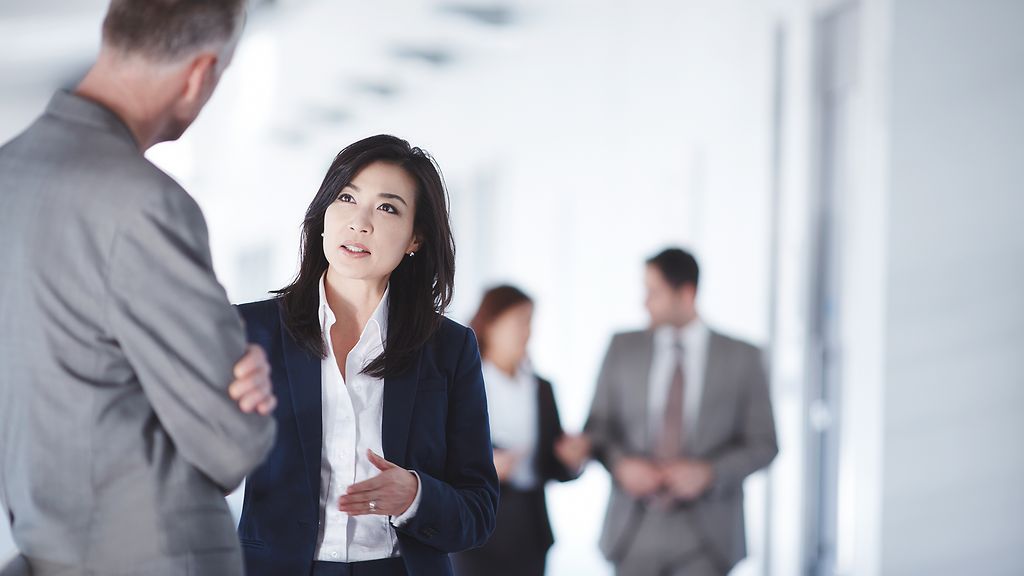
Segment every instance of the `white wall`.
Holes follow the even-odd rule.
[[[1024,416],[1024,94],[1024,3],[1013,1],[895,0],[892,24],[892,112],[886,341],[887,345],[882,573],[1019,575],[1024,565],[1024,489]]]
[[[840,324],[842,348],[837,359],[842,388],[838,418],[840,426],[835,573],[839,575],[878,576],[882,542],[886,535],[881,531],[882,513],[886,347],[886,285],[888,266],[889,150],[891,6],[889,0],[872,0],[855,3],[857,11],[852,48],[854,53],[847,102],[846,141],[841,144],[843,169],[839,209],[842,215],[837,232],[841,283]]]
[[[848,102],[849,129],[842,143],[843,188],[838,207],[841,340],[838,369],[841,376],[838,556],[830,572],[860,576],[919,574],[1018,574],[1024,564],[1024,497],[1018,487],[1024,477],[1024,417],[1024,301],[1024,231],[1024,41],[1018,31],[1024,19],[1023,3],[889,0],[780,2],[779,17],[788,39],[779,269],[776,334],[775,396],[783,450],[773,470],[770,573],[784,575],[804,572],[808,551],[801,535],[811,520],[801,501],[805,410],[800,355],[806,351],[807,286],[814,280],[807,239],[823,150],[816,149],[818,109],[806,97],[814,92],[813,28],[819,16],[852,4],[859,9],[859,32],[854,45],[856,83]]]

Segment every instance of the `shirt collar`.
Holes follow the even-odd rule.
[[[655,331],[655,341],[659,347],[670,348],[674,345],[676,339],[678,338],[682,341],[684,348],[692,349],[698,345],[707,333],[707,326],[699,316],[681,328],[677,328],[667,325],[658,327]]]
[[[388,312],[390,285],[388,285],[382,298],[360,336],[360,342],[372,337],[372,343],[383,346],[387,339],[388,319]],[[319,319],[322,332],[326,332],[336,321],[336,317],[327,302],[325,284],[326,271],[319,281]]]
[[[517,366],[515,374],[511,376],[507,374],[487,359],[482,360],[482,370],[485,376],[485,384],[490,385],[504,383],[508,385],[534,382],[532,365],[527,357]]]

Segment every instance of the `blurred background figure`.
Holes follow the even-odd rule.
[[[767,379],[759,349],[711,330],[701,319],[695,307],[700,269],[692,254],[672,247],[647,260],[645,280],[650,329],[617,334],[613,339],[603,364],[586,429],[593,439],[595,455],[613,476],[613,488],[601,541],[601,550],[614,565],[618,576],[724,576],[746,555],[742,485],[747,476],[768,465],[778,452]]]
[[[563,431],[551,384],[534,372],[527,355],[534,307],[532,300],[516,287],[504,285],[486,291],[470,325],[477,334],[483,359],[483,369],[494,449],[494,461],[501,485],[501,495],[495,530],[486,546],[455,555],[454,560],[457,576],[540,576],[544,574],[547,553],[554,541],[545,498],[545,483],[553,480],[563,482],[577,478],[589,453],[589,442],[585,437],[566,435]]]

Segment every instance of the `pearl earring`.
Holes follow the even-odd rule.
[[[410,252],[409,251],[408,256],[412,257],[415,256],[415,252]]]

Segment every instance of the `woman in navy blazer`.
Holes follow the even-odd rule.
[[[454,249],[443,182],[434,161],[424,152],[393,136],[374,136],[347,147],[337,156],[304,218],[300,269],[296,280],[273,299],[240,306],[250,340],[267,350],[276,397],[277,442],[265,463],[247,478],[239,534],[249,576],[320,575],[428,576],[453,574],[448,554],[483,545],[494,528],[499,486],[493,463],[480,358],[474,332],[442,316],[451,298],[454,275]]]

